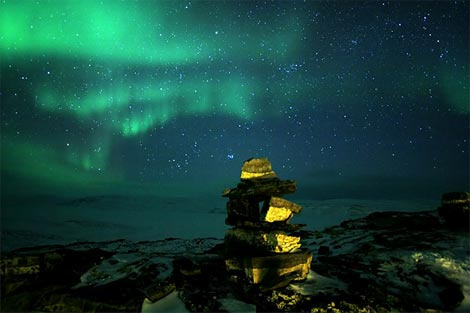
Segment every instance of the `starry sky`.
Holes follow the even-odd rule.
[[[1,196],[38,194],[79,195],[106,194],[219,195],[223,188],[233,186],[238,180],[242,162],[251,157],[269,157],[278,176],[297,180],[299,196],[309,198],[360,197],[439,197],[443,191],[469,190],[469,2],[433,1],[417,2],[225,1],[21,1],[3,0],[0,4],[1,111]]]

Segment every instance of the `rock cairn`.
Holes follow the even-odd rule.
[[[250,159],[244,162],[241,173],[241,181],[236,188],[224,190],[222,197],[228,197],[226,224],[234,226],[227,230],[225,237],[226,257],[226,266],[229,277],[235,288],[245,293],[255,290],[265,291],[274,289],[288,285],[292,281],[303,280],[307,277],[312,259],[312,255],[307,249],[301,249],[301,234],[297,231],[306,225],[298,224],[289,224],[294,214],[299,213],[302,208],[298,205],[280,197],[296,191],[296,182],[292,180],[280,180],[272,169],[272,165],[266,157],[259,159]]]

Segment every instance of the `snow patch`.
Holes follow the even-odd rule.
[[[142,305],[142,313],[158,313],[162,312],[167,313],[183,313],[190,312],[186,308],[183,302],[179,297],[177,291],[173,291],[172,293],[158,301],[153,304],[149,299],[145,298]]]
[[[228,297],[224,298],[218,299],[218,302],[222,304],[221,308],[221,311],[224,310],[230,313],[249,312],[249,313],[254,312],[252,313],[256,312],[256,306],[239,300],[234,297],[233,295],[229,294]]]

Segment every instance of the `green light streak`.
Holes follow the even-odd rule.
[[[183,12],[176,9],[180,4],[170,1],[146,1],[142,2],[105,0],[101,1],[90,0],[46,1],[8,0],[0,4],[0,55],[53,55],[84,59],[99,59],[105,61],[124,62],[128,64],[158,64],[162,65],[187,64],[207,60],[231,53],[234,58],[248,59],[261,56],[277,60],[289,57],[297,48],[303,35],[299,33],[294,34],[286,29],[273,31],[277,26],[300,22],[298,17],[285,17],[277,19],[269,24],[260,25],[254,20],[232,28],[228,25],[215,26],[209,15],[207,5],[217,5],[203,2],[194,4],[197,8]],[[225,7],[217,6],[222,16],[227,16],[228,20],[237,18],[230,6]],[[250,34],[233,41],[234,34]]]
[[[21,53],[34,54],[65,54],[76,57],[94,57],[109,60],[119,60],[134,63],[184,63],[205,57],[205,53],[196,53],[197,43],[189,40],[181,28],[168,30],[169,24],[164,21],[158,4],[151,1],[137,6],[134,2],[120,1],[35,1],[8,1],[1,6],[0,15],[0,50],[2,54],[17,54]],[[176,30],[180,37],[172,36]]]
[[[115,173],[97,171],[97,170],[92,171],[99,163],[104,164],[106,161],[106,155],[97,156],[95,152],[94,156],[85,153],[81,155],[68,153],[65,161],[60,149],[47,148],[35,143],[31,143],[26,140],[17,140],[2,141],[2,148],[8,151],[8,153],[2,153],[1,165],[2,169],[19,177],[27,181],[34,182],[41,185],[60,187],[67,186],[82,187],[92,187],[97,185],[120,180],[120,176]],[[77,168],[74,163],[81,163],[81,167]]]
[[[468,69],[455,69],[452,72],[448,71],[442,71],[441,78],[441,83],[443,86],[443,91],[449,104],[458,112],[464,114],[470,113],[470,79],[468,75]]]
[[[98,172],[105,171],[107,168],[110,146],[109,134],[106,134],[106,132],[101,132],[99,138],[97,135],[95,139],[96,143],[91,143],[91,149],[79,149],[72,147],[67,147],[65,154],[65,159],[67,163],[75,168],[80,168],[87,171],[93,171]]]
[[[260,86],[257,81],[247,82],[242,73],[221,77],[216,81],[200,80],[200,73],[189,73],[189,79],[177,79],[123,77],[125,69],[137,65],[157,65],[156,69],[160,71],[177,66],[207,64],[228,56],[233,60],[244,61],[261,57],[277,61],[289,58],[298,46],[302,37],[302,33],[292,33],[282,25],[293,23],[303,23],[302,17],[289,15],[261,25],[258,20],[251,20],[247,23],[221,25],[208,18],[208,3],[195,4],[191,10],[181,10],[178,3],[149,1],[140,3],[112,0],[99,2],[93,0],[73,1],[19,1],[3,1],[0,12],[0,55],[12,60],[35,56],[47,57],[52,56],[67,60],[77,60],[83,64],[100,64],[110,72],[103,75],[95,74],[90,65],[84,70],[74,71],[62,70],[65,74],[59,81],[52,80],[34,88],[38,108],[54,113],[71,115],[82,121],[101,120],[107,130],[112,129],[127,137],[145,133],[156,126],[165,124],[175,117],[192,115],[223,114],[242,119],[252,118],[252,94],[258,94]],[[217,5],[220,15],[229,20],[238,18],[236,12],[230,5],[224,6]],[[90,157],[90,161],[83,160],[79,161],[81,167],[91,170],[94,157]],[[88,76],[79,78],[77,83],[76,74]]]
[[[187,81],[183,84],[175,83],[167,83],[165,88],[161,87],[162,83],[153,84],[149,82],[134,83],[131,88],[123,85],[117,87],[111,86],[107,89],[98,88],[79,94],[75,91],[62,91],[55,89],[51,86],[37,90],[37,107],[50,112],[70,114],[83,120],[96,118],[108,121],[108,126],[118,131],[126,137],[144,133],[153,127],[163,125],[174,117],[198,114],[216,113],[229,115],[241,119],[249,119],[252,113],[250,107],[250,96],[258,89],[253,85],[248,87],[239,79],[235,79],[210,84],[194,80]],[[143,92],[134,92],[137,90],[143,90]]]

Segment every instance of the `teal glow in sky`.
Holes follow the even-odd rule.
[[[169,26],[168,19],[164,18],[162,8],[149,1],[137,7],[134,2],[118,1],[107,1],[103,2],[91,1],[41,1],[37,2],[25,1],[8,1],[3,6],[0,17],[3,34],[1,44],[2,52],[8,54],[48,54],[67,55],[71,57],[87,58],[142,63],[162,63],[166,64],[190,62],[199,59],[205,56],[196,52],[197,44],[186,41],[184,45],[180,43],[186,38],[176,38],[185,34],[185,28],[179,28],[168,31]]]
[[[213,181],[226,179],[228,173],[238,173],[242,160],[255,156],[268,156],[288,175],[300,176],[308,184],[318,185],[322,181],[337,186],[364,176],[373,186],[377,177],[403,180],[450,181],[457,186],[468,181],[468,117],[469,113],[468,2],[335,3],[317,2],[240,2],[142,1],[6,1],[0,3],[0,34],[2,125],[2,166],[3,188],[14,193],[23,184],[36,192],[63,190],[98,192],[129,184],[150,190],[167,183],[193,184],[201,176],[213,175]]]
[[[204,9],[208,3],[187,4],[168,1],[145,1],[138,3],[127,1],[37,1],[7,1],[3,3],[0,15],[2,34],[0,42],[2,53],[7,55],[26,54],[40,55],[44,54],[83,58],[90,58],[94,60],[125,62],[131,64],[151,64],[178,65],[201,61],[205,62],[208,58],[223,57],[226,53],[237,52],[242,59],[259,54],[278,58],[280,54],[286,56],[298,44],[302,34],[281,29],[286,22],[300,23],[298,18],[290,19],[288,15],[281,17],[273,24],[253,20],[237,28],[227,27],[226,23],[213,23],[215,19],[210,19],[211,12]],[[243,18],[231,10],[238,4],[231,4],[217,7],[218,14],[226,15],[227,19]],[[238,32],[241,36],[227,44],[227,39],[234,39],[233,32]],[[272,26],[279,29],[274,32]]]

